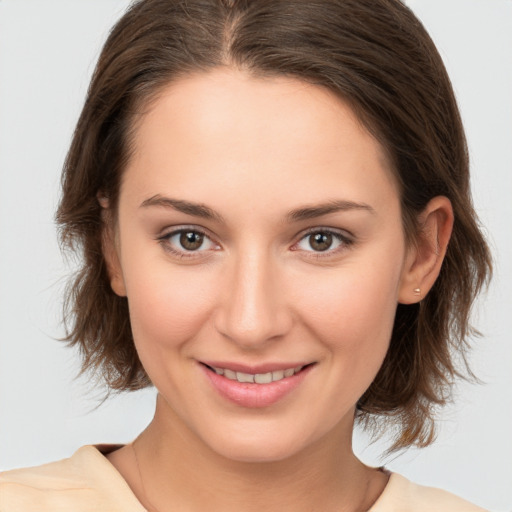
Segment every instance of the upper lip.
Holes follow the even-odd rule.
[[[262,374],[292,368],[302,367],[313,363],[311,362],[271,362],[252,365],[237,362],[219,361],[199,361],[205,365],[214,368],[228,369],[236,372],[240,372],[250,374]]]

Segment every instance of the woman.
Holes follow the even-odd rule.
[[[179,2],[148,0],[136,3],[114,28],[101,56],[66,162],[58,217],[64,242],[83,250],[84,265],[68,295],[71,316],[69,340],[82,348],[85,369],[100,371],[112,390],[128,390],[154,384],[159,393],[154,421],[134,442],[123,447],[85,448],[65,462],[2,475],[5,510],[24,510],[44,501],[48,509],[165,510],[233,509],[346,510],[481,510],[446,493],[417,486],[386,470],[366,467],[351,452],[353,420],[372,426],[377,417],[399,429],[392,449],[428,445],[434,437],[433,407],[445,403],[456,370],[452,350],[464,357],[470,305],[490,272],[490,260],[470,202],[466,147],[457,107],[442,63],[428,35],[407,8],[395,1],[341,2]]]

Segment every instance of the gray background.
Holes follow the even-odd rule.
[[[98,52],[110,27],[127,6],[127,0],[0,0],[0,469],[37,464],[68,456],[82,444],[131,441],[150,419],[154,404],[154,390],[115,397],[98,407],[102,390],[92,390],[87,378],[75,379],[78,367],[76,353],[54,339],[62,335],[60,316],[62,286],[73,262],[65,264],[58,250],[53,215],[57,201],[60,169]],[[368,464],[383,464],[421,483],[443,487],[494,511],[512,510],[512,345],[510,341],[512,326],[512,245],[511,241],[512,207],[512,2],[508,0],[408,0],[439,47],[451,75],[465,121],[472,160],[474,198],[479,215],[488,232],[496,259],[496,276],[489,293],[480,300],[473,319],[485,336],[477,342],[472,360],[475,371],[487,384],[479,386],[462,384],[457,388],[456,403],[442,412],[438,442],[433,447],[379,460],[384,442],[367,447],[365,435],[356,434],[357,451]]]

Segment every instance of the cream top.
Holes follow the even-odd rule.
[[[70,458],[36,467],[20,469],[0,473],[0,512],[91,512],[146,512],[121,475],[101,452],[111,451],[113,447],[101,446],[83,446]],[[485,510],[443,490],[422,486],[412,483],[399,474],[392,473],[384,491],[369,512],[485,512]]]

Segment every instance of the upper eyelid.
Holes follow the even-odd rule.
[[[197,232],[209,238],[213,241],[215,241],[215,236],[211,234],[209,230],[200,226],[194,225],[179,225],[165,228],[161,230],[157,237],[158,239],[170,237],[168,236],[173,235],[186,231],[190,231]]]
[[[190,225],[184,224],[183,225],[179,225],[163,228],[158,236],[167,236],[171,234],[187,230],[199,232],[208,236],[211,238],[216,238],[215,235],[211,234],[210,230],[202,226],[191,224]],[[323,226],[315,226],[299,231],[293,238],[299,239],[312,233],[321,232],[327,232],[342,235],[346,235],[350,237],[354,236],[351,232],[345,229]]]
[[[296,239],[299,241],[305,237],[314,233],[322,232],[324,233],[328,233],[339,236],[343,238],[349,238],[351,239],[355,237],[351,232],[345,229],[328,227],[320,226],[316,226],[318,227],[309,228],[300,232],[296,235]]]

